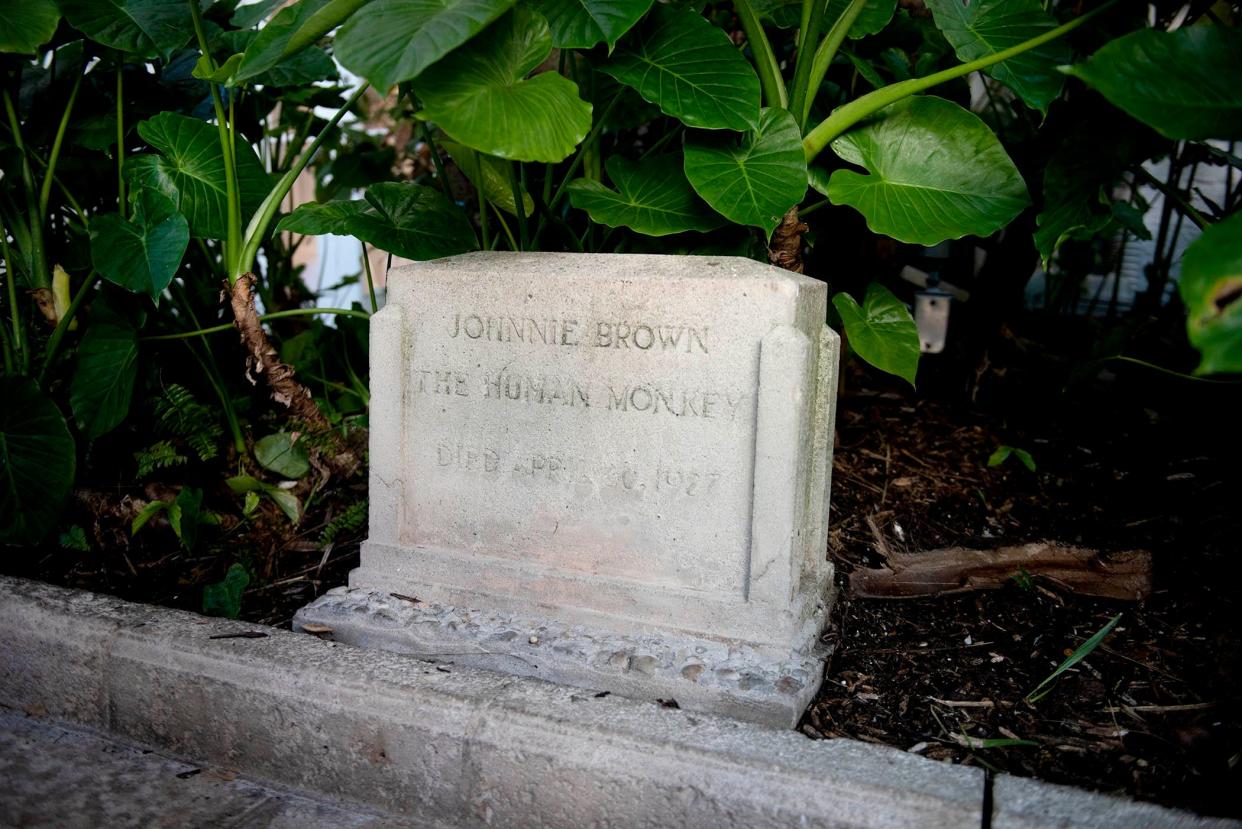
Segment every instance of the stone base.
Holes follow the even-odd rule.
[[[752,721],[778,727],[793,728],[818,689],[829,650],[820,645],[811,653],[792,653],[781,660],[753,647],[685,636],[632,636],[547,620],[522,619],[516,614],[480,611],[428,603],[372,589],[338,587],[298,611],[293,621],[293,630],[313,632],[344,643],[411,655],[420,659],[476,667],[645,700]]]

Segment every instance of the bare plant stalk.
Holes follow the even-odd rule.
[[[255,375],[263,375],[272,397],[275,401],[288,409],[291,416],[304,423],[310,430],[327,436],[330,448],[326,461],[334,472],[346,476],[353,474],[359,467],[360,461],[355,452],[346,446],[313,398],[309,389],[295,378],[294,368],[281,361],[263,329],[254,302],[254,288],[257,278],[252,272],[245,272],[231,285],[226,285],[240,338],[247,353],[247,377],[253,385],[259,383]]]

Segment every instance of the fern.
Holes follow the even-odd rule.
[[[368,499],[363,499],[352,504],[330,522],[320,534],[319,542],[321,546],[325,546],[336,541],[339,537],[357,532],[364,526],[368,512]]]
[[[218,456],[218,442],[223,438],[223,430],[214,411],[198,402],[186,387],[174,383],[165,387],[165,396],[155,398],[154,404],[157,426],[163,431],[184,441],[204,463]]]
[[[170,441],[163,440],[135,453],[134,457],[138,464],[137,478],[145,478],[157,469],[169,468],[183,465],[188,461],[187,457],[178,453]]]

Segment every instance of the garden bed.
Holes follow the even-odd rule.
[[[1065,394],[1026,376],[984,386],[974,405],[944,403],[940,391],[951,379],[930,374],[922,396],[849,373],[840,403],[829,553],[839,567],[841,592],[827,636],[836,646],[823,688],[801,723],[802,732],[814,738],[848,737],[914,751],[928,757],[1145,799],[1209,814],[1242,816],[1235,790],[1240,778],[1238,587],[1232,568],[1241,521],[1229,482],[1236,449],[1219,444],[1217,427],[1229,409],[1188,381],[1155,377],[1142,368],[1125,368]],[[51,548],[5,557],[4,572],[199,612],[203,585],[219,580],[234,560],[256,575],[242,601],[242,619],[285,627],[298,607],[345,579],[356,562],[361,527],[324,544],[324,531],[366,495],[357,485],[323,492],[295,531],[270,504],[250,523],[226,527],[196,556],[177,548],[169,530],[156,527],[123,544],[134,500],[154,497],[141,489],[79,492],[73,518],[89,535],[93,553]],[[882,562],[881,550],[913,553],[958,545],[986,549],[1031,540],[1055,540],[1108,551],[1147,548],[1155,555],[1155,591],[1145,602],[1125,603],[1083,598],[1020,576],[1001,590],[914,600],[859,599],[848,595],[848,572]],[[1066,656],[1120,612],[1121,619],[1108,639],[1036,703],[1023,700]],[[1028,450],[1037,468],[1030,472],[1015,455],[993,469],[987,461],[1000,444]]]

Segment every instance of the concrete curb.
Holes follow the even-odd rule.
[[[972,827],[984,825],[984,779],[980,770],[930,761],[904,752],[847,740],[811,741],[794,732],[693,713],[475,669],[438,666],[390,653],[366,651],[294,633],[159,608],[0,576],[0,705],[40,711],[286,786],[450,826]],[[993,792],[992,827],[1238,825],[1028,781],[1001,780]],[[1067,811],[1050,805],[1069,794],[1075,805]],[[236,638],[245,632],[261,632],[262,638]]]

